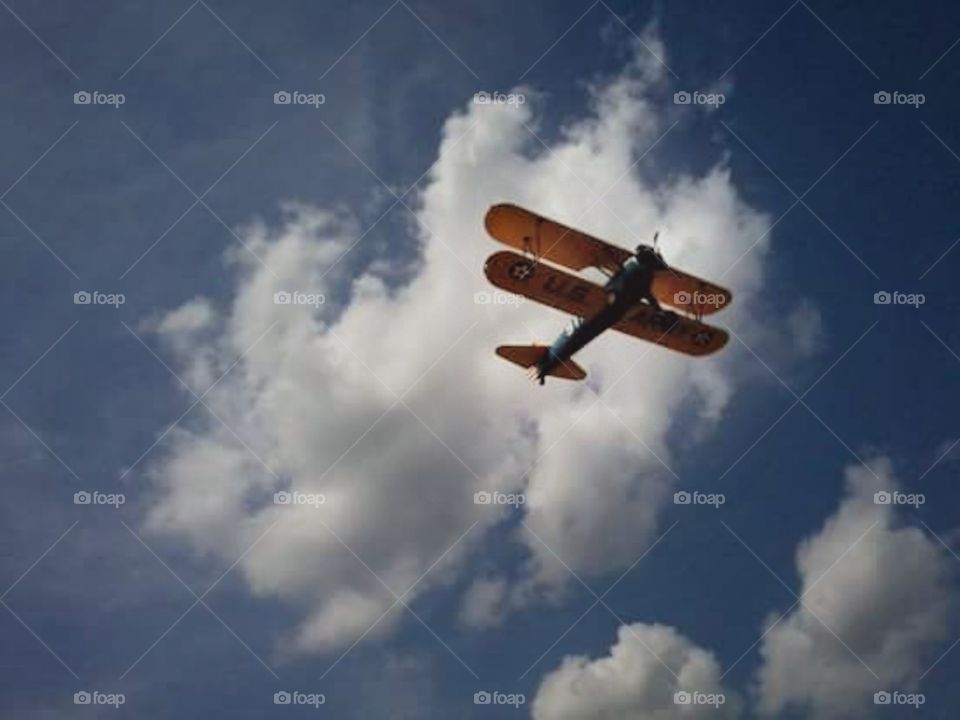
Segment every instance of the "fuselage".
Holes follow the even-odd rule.
[[[660,255],[648,247],[640,246],[637,255],[626,260],[621,267],[604,286],[607,298],[606,305],[592,316],[574,324],[573,328],[560,334],[537,367],[537,375],[541,382],[552,369],[562,364],[599,335],[611,327],[625,316],[627,312],[641,302],[646,301],[656,306],[656,301],[650,293],[650,289],[654,272],[666,266]]]

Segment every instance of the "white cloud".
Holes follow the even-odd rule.
[[[487,628],[498,625],[503,616],[508,587],[508,580],[503,577],[482,577],[473,581],[465,594],[460,617],[461,621],[467,626],[479,629]]]
[[[874,492],[891,491],[898,487],[887,460],[873,462],[873,473],[859,465],[846,470],[847,497],[821,530],[798,547],[797,558],[804,603],[768,632],[761,646],[763,661],[758,677],[760,711],[777,715],[790,706],[806,708],[814,718],[854,718],[869,714],[875,690],[908,691],[917,686],[920,676],[936,658],[930,654],[944,640],[952,594],[953,562],[939,543],[916,527],[902,526],[895,506],[874,503]]]
[[[792,348],[803,355],[812,355],[822,343],[823,335],[823,329],[822,316],[819,309],[808,299],[803,299],[787,316],[787,327],[792,336]]]
[[[422,262],[415,277],[403,287],[388,286],[375,267],[356,279],[337,261],[363,232],[348,216],[310,207],[288,207],[285,223],[273,229],[255,223],[242,234],[264,265],[243,251],[230,255],[236,286],[232,301],[214,318],[181,307],[162,323],[179,371],[202,389],[230,370],[204,400],[229,427],[199,412],[168,437],[165,456],[149,468],[158,495],[147,520],[154,531],[179,537],[230,565],[257,541],[237,566],[255,593],[301,604],[307,618],[289,645],[304,652],[345,646],[388,610],[396,594],[408,590],[474,521],[478,525],[420,582],[406,600],[451,577],[484,533],[503,519],[505,510],[472,503],[476,490],[525,491],[529,500],[523,511],[528,528],[516,536],[529,552],[510,606],[561,590],[572,578],[534,532],[578,574],[597,575],[626,567],[646,548],[657,528],[657,512],[673,489],[668,431],[682,420],[692,432],[716,421],[735,388],[739,350],[734,343],[717,358],[696,361],[610,332],[577,356],[592,374],[592,387],[611,391],[599,405],[586,387],[554,381],[541,390],[492,352],[497,344],[552,338],[567,320],[547,307],[476,305],[473,293],[490,288],[482,274],[483,259],[498,248],[483,232],[483,213],[494,202],[510,200],[630,247],[660,228],[665,256],[682,268],[730,284],[737,299],[722,319],[748,338],[762,282],[766,242],[768,219],[743,203],[722,163],[701,177],[642,179],[633,164],[669,127],[649,96],[664,80],[662,67],[642,50],[620,76],[594,87],[590,110],[562,130],[549,153],[526,129],[538,127],[537,101],[519,107],[470,104],[445,122],[437,161],[415,202]],[[324,506],[274,506],[272,492],[287,488],[326,495]],[[323,293],[328,301],[319,307],[273,303],[275,291]],[[403,615],[394,611],[380,622],[379,632]],[[702,413],[692,418],[687,410],[698,402]],[[598,203],[588,188],[607,193]]]
[[[612,646],[609,656],[594,660],[580,656],[566,657],[558,668],[544,677],[533,702],[533,720],[698,720],[702,719],[727,720],[739,716],[741,702],[737,696],[726,691],[720,683],[720,669],[713,654],[698,647],[671,627],[638,623],[619,627],[616,643]],[[677,699],[690,699],[690,704],[678,704]],[[676,693],[685,693],[687,698],[677,697]]]
[[[197,298],[164,315],[154,328],[157,333],[174,337],[189,333],[194,333],[209,328],[215,320],[215,312],[210,302],[204,298]]]

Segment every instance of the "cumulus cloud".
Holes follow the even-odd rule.
[[[779,622],[771,617],[761,648],[763,663],[758,675],[759,710],[777,715],[789,707],[801,708],[816,718],[852,718],[867,715],[877,690],[908,692],[915,689],[923,672],[937,657],[930,655],[944,639],[954,588],[953,561],[940,544],[917,528],[900,524],[897,505],[875,503],[875,493],[898,490],[888,460],[877,460],[869,469],[858,465],[846,471],[847,497],[818,533],[803,542],[796,552],[804,602]]]
[[[215,321],[215,312],[209,301],[204,298],[197,298],[166,314],[156,323],[152,325],[148,324],[148,328],[152,329],[161,334],[173,337],[179,337],[202,331],[210,326]]]
[[[465,594],[460,616],[460,620],[466,625],[478,629],[482,629],[498,625],[503,616],[508,585],[507,579],[503,577],[483,577],[473,581]]]
[[[823,337],[823,326],[821,312],[811,300],[805,299],[797,304],[795,308],[787,315],[787,328],[792,336],[791,348],[804,355],[812,355],[821,344]]]
[[[586,111],[548,139],[549,151],[530,133],[540,131],[541,100],[519,105],[468,105],[446,120],[436,162],[412,203],[419,260],[413,278],[398,286],[384,269],[410,258],[383,258],[358,275],[340,260],[363,233],[355,218],[320,208],[293,205],[276,228],[254,223],[241,236],[262,262],[245,253],[230,256],[234,295],[220,310],[198,299],[161,320],[161,332],[182,374],[203,389],[215,383],[202,408],[166,437],[164,455],[148,469],[157,495],[146,520],[152,531],[187,540],[197,551],[233,563],[255,593],[301,604],[306,618],[287,643],[295,651],[323,651],[350,644],[373,624],[382,633],[401,617],[394,594],[409,602],[433,586],[450,581],[478,542],[507,516],[509,508],[473,504],[477,490],[527,493],[517,540],[526,550],[526,565],[511,570],[510,608],[560,590],[571,581],[569,571],[594,576],[626,567],[649,545],[674,480],[668,433],[679,417],[692,431],[712,426],[738,383],[734,343],[720,357],[695,361],[612,333],[599,339],[577,357],[591,372],[590,386],[550,382],[545,390],[531,386],[522,372],[493,355],[496,344],[551,339],[567,319],[547,308],[474,303],[474,293],[490,289],[481,271],[485,257],[498,248],[483,233],[483,215],[490,204],[511,200],[630,248],[659,229],[668,261],[731,286],[736,300],[723,319],[748,338],[763,279],[769,218],[744,204],[723,161],[700,176],[658,174],[648,155],[641,175],[635,161],[674,131],[654,97],[663,97],[664,68],[640,48],[634,61],[617,76],[594,84]],[[274,504],[278,489],[324,496],[323,504]],[[474,616],[499,597],[488,588],[473,591]],[[301,302],[276,304],[274,295],[302,292]]]
[[[608,656],[594,660],[581,656],[566,657],[558,669],[545,676],[533,701],[532,717],[536,720],[697,720],[703,719],[728,720],[739,716],[741,703],[738,697],[725,691],[720,682],[720,669],[713,654],[697,646],[674,629],[663,625],[638,623],[618,628],[617,640]]]

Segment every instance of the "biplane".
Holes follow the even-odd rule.
[[[583,381],[587,374],[571,357],[608,328],[692,356],[705,356],[719,351],[729,340],[727,332],[702,322],[702,317],[726,308],[732,298],[730,291],[667,265],[656,245],[639,245],[634,253],[509,203],[491,206],[485,217],[486,230],[494,239],[519,251],[497,251],[486,260],[484,271],[491,284],[574,316],[572,327],[562,332],[552,345],[499,345],[497,355],[528,370],[542,386],[547,376]],[[594,267],[609,278],[603,286],[560,269],[554,265],[580,271]]]

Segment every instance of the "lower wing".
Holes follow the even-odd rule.
[[[708,315],[727,307],[733,299],[729,290],[673,268],[668,268],[655,272],[650,291],[660,303],[696,315]]]
[[[606,293],[601,286],[531,259],[509,251],[500,251],[490,256],[485,263],[484,272],[492,284],[508,292],[515,293],[570,314],[582,317],[590,317],[603,308],[606,302]]]
[[[728,334],[723,330],[665,310],[659,310],[649,305],[637,305],[627,313],[625,317],[613,325],[614,329],[637,338],[643,339],[682,353],[693,356],[704,356],[716,352],[725,346],[729,338]]]

